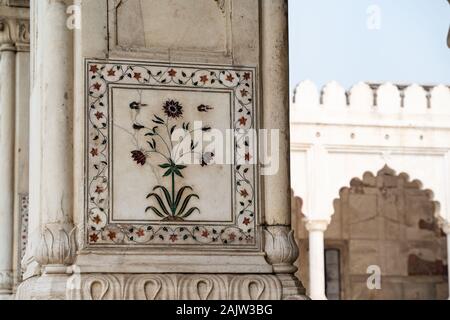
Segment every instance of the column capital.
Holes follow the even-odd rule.
[[[0,16],[0,51],[28,51],[30,42],[30,23],[28,19],[6,17]]]
[[[305,225],[307,230],[310,231],[320,231],[325,232],[330,222],[329,220],[315,220],[305,219]]]

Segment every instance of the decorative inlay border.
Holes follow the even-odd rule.
[[[156,63],[147,63],[112,61],[86,61],[86,180],[86,244],[92,246],[149,245],[154,246],[169,245],[173,246],[188,245],[196,245],[220,247],[234,249],[238,248],[258,248],[257,233],[258,224],[256,175],[257,167],[250,162],[256,155],[248,151],[248,142],[241,133],[256,128],[256,118],[255,69],[244,67],[229,67],[180,65]],[[233,192],[235,199],[234,205],[235,225],[187,225],[180,222],[174,223],[164,222],[141,224],[126,224],[110,223],[111,194],[110,193],[112,180],[110,168],[111,154],[110,138],[112,131],[112,123],[110,97],[110,87],[114,85],[130,85],[144,88],[180,88],[196,90],[221,90],[232,93],[233,124],[235,132],[234,143],[234,179]]]
[[[20,204],[19,203],[20,217],[20,260],[24,257],[26,249],[28,237],[28,233],[29,211],[29,197],[27,193],[25,194],[19,194],[19,198]],[[20,262],[19,260],[19,264],[20,266]]]

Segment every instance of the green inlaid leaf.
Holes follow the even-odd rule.
[[[155,193],[152,193],[148,195],[147,198],[148,199],[152,197],[154,197],[157,201],[160,207],[166,215],[166,216],[170,216],[170,214],[166,207],[166,206],[163,201],[159,195]]]
[[[178,213],[177,212],[177,216],[179,216],[183,215],[184,211],[185,211],[189,203],[192,198],[195,198],[199,199],[199,196],[195,194],[190,194],[192,195],[187,196],[183,202],[183,203]]]
[[[184,186],[186,187],[183,187],[178,191],[175,202],[175,207],[177,208],[179,204],[183,194],[185,190],[191,190],[191,191],[193,190],[192,187],[188,186]]]

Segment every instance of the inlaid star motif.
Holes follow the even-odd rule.
[[[98,91],[101,89],[101,84],[97,82],[97,84],[96,82],[93,86],[93,88]]]
[[[203,74],[200,78],[200,81],[205,84],[209,81],[208,76],[204,75]]]
[[[245,81],[246,80],[250,80],[251,76],[249,72],[245,72],[243,77]]]
[[[138,237],[142,237],[146,234],[145,233],[143,229],[139,229],[136,233]]]
[[[227,75],[226,80],[229,82],[233,82],[235,78],[234,78],[232,74],[231,73]]]
[[[116,232],[114,232],[110,231],[108,234],[109,239],[111,240],[115,240],[117,235],[116,236]]]
[[[138,81],[140,81],[141,77],[142,79],[141,73],[139,73],[135,72],[134,74],[134,78]]]
[[[111,69],[107,71],[108,76],[111,77],[115,76],[115,73],[116,71],[112,69]]]
[[[102,222],[101,217],[100,219],[99,215],[97,215],[92,219],[94,223],[98,225],[99,224]]]
[[[95,115],[97,119],[98,120],[102,119],[104,117],[104,113],[103,112],[99,112],[99,111],[95,113]]]
[[[90,242],[94,242],[94,243],[98,241],[99,238],[97,234],[92,234],[88,237],[90,237]]]
[[[249,218],[244,218],[243,223],[244,225],[248,226],[250,223],[251,222]]]
[[[248,96],[248,92],[249,93],[247,90],[243,89],[242,91],[241,89],[241,96],[244,97]]]
[[[239,120],[239,124],[242,126],[245,126],[247,123],[247,118],[243,117],[242,116]]]
[[[97,186],[95,192],[95,193],[100,194],[104,192],[104,190],[101,186]]]
[[[92,150],[90,152],[93,158],[94,157],[98,156],[98,149],[96,148],[92,148]]]
[[[170,234],[169,240],[173,242],[176,242],[178,240],[178,236],[176,234],[172,234],[171,236]]]
[[[246,153],[245,156],[245,161],[250,161],[252,157],[250,154],[251,153]]]
[[[168,71],[169,76],[171,77],[175,77],[177,73],[178,72],[173,69],[172,69]]]
[[[98,68],[97,65],[91,65],[90,68],[90,72],[94,73],[94,74],[98,72]]]
[[[209,232],[205,230],[205,231],[202,232],[202,237],[207,238],[208,238],[209,234]]]

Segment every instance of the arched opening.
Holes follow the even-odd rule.
[[[334,201],[335,212],[325,234],[325,272],[326,292],[328,299],[352,300],[357,299],[448,299],[448,294],[446,236],[439,227],[438,222],[434,214],[436,205],[433,199],[432,191],[423,189],[419,180],[411,181],[406,173],[398,174],[386,166],[375,175],[369,172],[365,173],[362,178],[353,178],[348,186],[341,189],[339,198]],[[309,284],[308,243],[308,233],[300,216],[301,212],[301,199],[293,198],[294,226],[300,247],[299,270],[298,275],[308,289]],[[380,275],[380,286],[378,286],[378,271]]]

